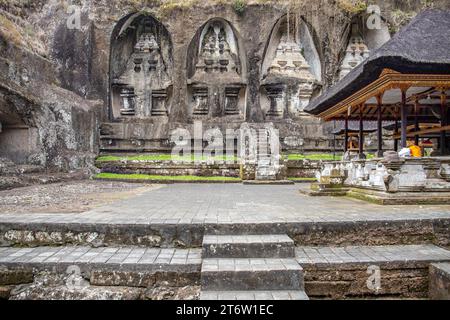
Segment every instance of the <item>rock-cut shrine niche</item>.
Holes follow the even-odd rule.
[[[228,21],[221,19],[212,19],[201,27],[190,44],[187,57],[188,86],[190,106],[190,114],[192,118],[210,119],[226,117],[241,119],[245,118],[246,86],[245,76],[246,70],[245,59],[241,59],[242,42]]]
[[[111,64],[111,87],[112,93],[111,106],[113,119],[152,119],[156,121],[167,118],[169,114],[172,91],[172,46],[169,34],[165,27],[151,16],[141,15],[134,15],[126,19],[116,27],[116,32],[113,36]]]
[[[342,79],[352,70],[370,56],[371,52],[378,48],[390,39],[390,35],[387,24],[382,20],[380,28],[369,29],[365,23],[368,17],[360,16],[353,20],[351,25],[350,36],[343,60],[342,61],[339,72],[339,79]]]
[[[311,35],[307,26],[304,21],[297,16],[289,14],[280,19],[273,29],[270,40],[266,49],[264,62],[262,68],[261,107],[267,119],[273,119],[303,116],[304,114],[303,110],[309,103],[320,83],[321,77],[321,63]]]

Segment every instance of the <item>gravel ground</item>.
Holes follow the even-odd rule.
[[[155,185],[149,185],[115,182],[94,181],[88,180],[69,182],[42,185],[37,185],[10,190],[0,191],[0,213],[79,213],[120,200],[144,193],[162,187]]]

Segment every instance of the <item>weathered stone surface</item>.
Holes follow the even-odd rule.
[[[294,241],[286,235],[271,235],[223,236],[205,235],[203,241],[203,258],[291,258],[295,256],[294,245]]]
[[[450,300],[450,263],[444,263],[440,264],[431,264],[429,272],[429,291],[430,289],[429,295],[430,299],[437,300]]]
[[[429,246],[388,246],[366,247],[300,247],[297,251],[298,260],[304,269],[306,293],[311,297],[340,299],[353,298],[381,298],[385,297],[406,298],[427,298],[429,289],[429,264],[438,261],[448,261],[450,257],[450,252],[439,247]],[[374,277],[379,275],[379,281]]]
[[[11,290],[14,288],[11,286],[0,286],[0,300],[8,300],[10,296]]]
[[[149,288],[143,293],[144,299],[151,300],[198,300],[200,295],[200,287],[198,286],[174,287],[162,286],[156,286],[158,287]]]
[[[291,300],[310,300],[304,291],[205,291],[201,293],[200,300],[221,301],[226,301],[224,300],[233,301],[240,300],[251,301],[255,300],[262,301]]]
[[[37,285],[24,288],[11,294],[10,300],[140,300],[142,293],[142,289],[135,288],[115,287],[89,287],[79,290],[69,290],[66,286],[48,287],[42,287]]]
[[[33,272],[28,270],[12,269],[8,269],[0,265],[0,286],[15,285],[29,283],[33,282]]]
[[[200,273],[170,272],[161,271],[153,272],[145,272],[110,270],[92,270],[90,278],[90,284],[97,286],[113,286],[136,287],[141,287],[146,288],[154,286],[158,287],[162,285],[172,287],[181,287],[194,285],[200,281]]]
[[[256,290],[302,290],[304,285],[302,269],[298,263],[293,259],[204,259],[202,267],[202,290],[207,291],[227,291]]]

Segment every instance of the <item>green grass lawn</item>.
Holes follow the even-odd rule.
[[[315,178],[301,178],[291,177],[293,178],[288,178],[288,180],[298,182],[314,182],[318,180]]]
[[[342,159],[342,156],[338,155],[337,154],[334,158],[333,154],[305,154],[307,155],[301,154],[291,154],[287,155],[288,160],[318,160],[331,161],[335,160],[337,161]]]
[[[94,177],[98,179],[119,180],[129,180],[146,181],[144,180],[153,181],[194,181],[192,182],[199,181],[207,181],[240,182],[241,180],[240,178],[226,177],[220,177],[222,176],[214,177],[188,176],[164,176],[156,175],[134,174],[122,174],[104,173],[100,173]]]
[[[144,161],[142,162],[149,161],[194,161],[194,156],[174,156],[173,158],[171,154],[149,154],[147,155],[125,156],[113,156],[111,155],[101,156],[96,159],[96,161],[101,162],[129,161]],[[229,157],[224,155],[222,156],[215,156],[211,158],[217,161],[237,161],[237,157]],[[202,157],[201,160],[203,161],[207,161],[209,157]]]
[[[95,161],[102,162],[139,161],[145,162],[146,161],[181,161],[185,162],[194,161],[194,156],[178,156],[174,157],[170,154],[144,154],[146,155],[125,156],[121,156],[107,155],[98,157]],[[299,160],[326,161],[340,161],[343,157],[340,155],[336,155],[324,153],[322,154],[287,154],[283,155],[284,159],[295,161]],[[231,161],[235,162],[239,161],[237,156],[231,157],[224,155],[222,156],[214,156],[210,158],[216,161]],[[374,158],[374,154],[368,154],[366,158],[370,159]],[[203,161],[207,161],[209,157],[202,157],[201,160]]]

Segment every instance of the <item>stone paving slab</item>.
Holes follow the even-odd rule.
[[[295,256],[294,242],[288,235],[205,235],[203,241],[203,258],[291,258]]]
[[[295,259],[279,259],[274,258],[270,259],[204,259],[201,272],[201,282],[203,291],[224,291],[265,290],[303,290],[304,288],[302,269]]]
[[[325,267],[328,265],[340,265],[344,267],[349,264],[405,264],[411,263],[414,264],[426,262],[427,263],[445,261],[450,261],[450,251],[433,245],[406,245],[402,246],[359,246],[337,247],[296,247],[296,254],[297,260],[303,267],[310,266]]]
[[[281,259],[277,258],[263,259],[259,258],[251,259],[203,259],[202,272],[241,272],[264,271],[279,271],[294,270],[301,271],[302,269],[295,259]]]
[[[234,301],[237,300],[251,301],[258,300],[262,301],[291,300],[310,300],[304,291],[203,291],[200,296],[200,300],[221,300],[219,301],[230,300]]]
[[[286,235],[222,235],[206,235],[203,240],[203,245],[218,244],[251,244],[256,243],[260,244],[275,243],[292,243],[293,245],[293,240]]]
[[[430,289],[430,298],[434,300],[450,300],[450,263],[438,263],[430,265],[430,269],[429,285]]]
[[[0,213],[0,223],[23,224],[29,225],[34,223],[55,224],[68,224],[77,225],[84,224],[107,225],[111,224],[132,225],[151,225],[218,224],[222,225],[233,224],[295,223],[322,222],[393,221],[402,221],[428,219],[450,219],[450,206],[391,206],[387,208],[357,200],[342,198],[312,198],[299,194],[299,185],[273,186],[194,184],[184,184],[180,185],[170,185],[138,195],[129,199],[118,201],[110,205],[79,214],[48,214],[42,213],[4,214]]]
[[[176,271],[189,272],[199,272],[201,267],[201,249],[167,249],[145,248],[133,248],[129,247],[117,248],[64,247],[11,248],[0,248],[0,265],[8,267],[29,267],[41,269],[51,268],[57,266],[75,265],[86,268],[97,267],[125,270],[130,269],[137,271],[141,270],[147,272],[162,270],[166,272]]]

